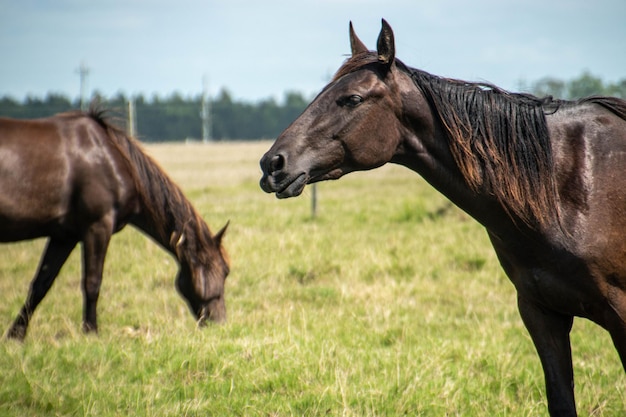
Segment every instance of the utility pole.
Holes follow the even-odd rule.
[[[134,97],[133,99],[132,97],[128,99],[128,127],[127,132],[130,137],[136,137],[136,115],[135,104]]]
[[[80,79],[80,109],[85,111],[87,106],[86,92],[87,86],[87,78],[90,70],[83,61],[82,61],[79,67],[76,71],[79,75]]]
[[[208,83],[208,77],[205,75],[203,78],[203,91],[201,101],[201,109],[202,131],[202,142],[207,143],[211,141],[211,114],[210,99]]]

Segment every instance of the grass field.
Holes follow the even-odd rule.
[[[0,340],[0,416],[441,416],[547,416],[540,362],[517,313],[514,289],[501,270],[483,229],[448,202],[414,173],[394,165],[318,185],[318,218],[310,218],[310,190],[297,199],[279,200],[260,191],[258,161],[269,142],[201,145],[155,145],[145,147],[182,187],[215,232],[228,220],[232,222],[224,241],[233,262],[226,289],[229,323],[198,330],[182,299],[174,289],[175,262],[167,253],[130,227],[115,236],[108,254],[99,306],[99,336],[81,333],[80,253],[76,250],[36,313],[24,344]],[[572,335],[578,409],[581,416],[626,416],[626,377],[607,333],[586,321],[576,319]],[[3,245],[0,254],[0,326],[5,333],[23,302],[44,243],[40,241]]]

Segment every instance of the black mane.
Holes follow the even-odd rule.
[[[550,137],[545,116],[546,112],[555,112],[560,106],[570,103],[549,97],[539,98],[529,94],[512,93],[487,83],[474,83],[435,76],[420,70],[410,68],[398,61],[398,67],[408,72],[427,100],[447,132],[450,150],[468,186],[475,191],[493,195],[510,215],[533,227],[558,218],[556,186],[553,171],[554,167]]]
[[[183,233],[187,225],[193,230],[198,244],[207,247],[213,239],[207,225],[177,184],[165,173],[158,163],[145,153],[136,139],[127,135],[122,129],[108,120],[106,116],[108,110],[90,109],[88,116],[101,125],[106,131],[111,142],[128,162],[129,169],[133,176],[143,209],[152,221],[161,241],[167,248],[173,232]],[[199,251],[197,256],[204,256],[205,251]]]

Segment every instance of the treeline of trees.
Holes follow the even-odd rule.
[[[280,103],[271,98],[252,103],[233,99],[228,90],[224,89],[210,101],[210,135],[212,140],[251,140],[277,137],[305,108],[311,99],[297,92],[287,92]],[[125,127],[128,119],[128,100],[133,99],[136,114],[135,125],[139,139],[150,142],[157,141],[177,141],[202,138],[202,96],[184,97],[176,93],[166,97],[154,96],[148,99],[141,95],[130,98],[121,93],[108,99],[95,92],[92,98],[100,102],[104,108],[111,109],[119,124]],[[592,95],[606,95],[626,98],[626,78],[614,83],[607,83],[585,71],[580,77],[568,81],[547,77],[530,84],[520,83],[520,90],[539,96],[551,95],[556,98],[575,99]],[[63,95],[51,93],[44,98],[27,97],[22,103],[10,97],[0,97],[0,116],[20,118],[32,118],[43,117],[81,107],[79,100],[72,101]]]
[[[599,95],[619,97],[626,99],[626,77],[614,83],[604,83],[601,78],[594,76],[589,72],[585,71],[578,77],[574,79],[566,81],[551,77],[545,77],[529,85],[521,83],[520,90],[529,92],[539,97],[550,96],[557,98],[572,100],[593,95]]]
[[[201,95],[186,98],[177,93],[164,98],[155,95],[149,100],[142,95],[127,97],[121,93],[108,99],[97,93],[90,100],[99,103],[101,108],[108,109],[118,125],[126,128],[128,121],[128,103],[132,98],[135,115],[135,130],[139,139],[148,142],[194,140],[199,140],[203,137],[202,100]],[[252,103],[233,99],[228,90],[224,89],[210,101],[209,131],[211,140],[252,140],[277,137],[305,108],[310,101],[298,92],[287,92],[281,102],[271,98]],[[0,97],[0,116],[26,119],[31,118],[45,117],[62,112],[81,108],[79,99],[73,101],[61,94],[49,93],[45,98],[27,97],[22,103],[10,97]]]

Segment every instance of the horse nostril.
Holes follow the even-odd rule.
[[[285,158],[280,154],[278,154],[273,157],[270,161],[270,166],[269,164],[270,171],[270,175],[282,170],[284,166]]]

